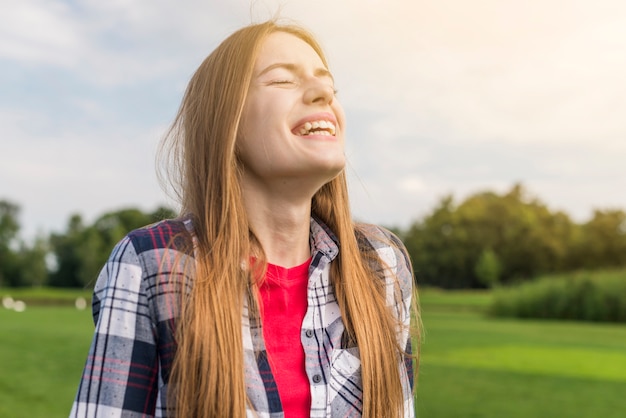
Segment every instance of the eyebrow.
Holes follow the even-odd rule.
[[[293,73],[297,73],[300,72],[300,68],[296,65],[291,63],[278,63],[272,64],[267,67],[258,73],[257,78],[269,72],[274,69],[278,68],[282,68],[287,70]],[[315,77],[328,77],[334,81],[334,77],[333,77],[331,72],[327,68],[319,67],[314,72]]]

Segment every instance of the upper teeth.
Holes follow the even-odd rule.
[[[317,131],[316,134],[327,135],[335,135],[335,125],[329,121],[321,120],[319,121],[306,122],[301,128],[299,132],[300,135],[305,135],[313,131]]]

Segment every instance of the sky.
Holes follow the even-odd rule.
[[[0,198],[19,204],[22,236],[64,231],[69,217],[78,212],[89,223],[104,213],[131,206],[150,211],[163,204],[176,207],[157,182],[154,159],[158,144],[174,117],[189,78],[205,57],[228,35],[242,26],[278,15],[307,27],[317,35],[327,54],[348,122],[346,151],[353,213],[358,220],[402,228],[430,213],[443,196],[452,194],[457,202],[480,191],[506,192],[518,181],[553,210],[563,210],[578,222],[588,220],[595,209],[626,209],[626,3],[622,0],[253,0],[19,0],[0,0]]]

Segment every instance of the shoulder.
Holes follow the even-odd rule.
[[[133,300],[136,306],[128,312],[140,311],[145,314],[141,309],[150,309],[147,302],[138,303],[139,299],[147,297],[151,300],[153,296],[159,296],[162,292],[163,287],[157,291],[157,280],[168,277],[168,274],[176,270],[182,271],[188,256],[193,254],[193,243],[190,231],[182,220],[164,220],[164,221],[131,231],[114,247],[94,286],[94,298],[93,311],[96,319],[101,308],[100,303],[110,297],[117,297],[121,294],[128,295],[127,300]]]
[[[184,221],[175,219],[162,221],[132,231],[116,244],[109,257],[106,268],[102,271],[101,276],[112,277],[119,275],[122,270],[129,268],[137,269],[137,276],[153,276],[155,272],[159,270],[164,254],[171,256],[177,254],[185,256],[193,256],[193,241],[190,230],[186,226]],[[99,277],[98,281],[102,282],[103,278]]]
[[[406,263],[410,269],[410,261],[405,247],[402,241],[392,232],[387,229],[377,225],[360,223],[356,225],[355,232],[359,246],[362,251],[368,251],[375,250],[384,261],[394,265],[398,263]]]
[[[385,228],[376,225],[360,223],[356,225],[355,232],[361,252],[365,254],[375,252],[379,263],[384,264],[378,267],[391,273],[391,276],[396,278],[403,294],[410,294],[413,286],[413,275],[411,263],[407,250],[402,241],[392,232]],[[390,277],[386,273],[385,276]]]
[[[132,231],[127,235],[126,239],[131,242],[137,255],[147,252],[167,249],[190,253],[192,249],[192,236],[191,227],[186,225],[186,221],[178,219],[168,219]]]
[[[363,223],[357,223],[355,230],[357,234],[357,238],[360,238],[359,234],[367,238],[370,242],[385,246],[390,246],[388,245],[404,248],[404,246],[402,242],[394,233],[387,229],[378,225]]]

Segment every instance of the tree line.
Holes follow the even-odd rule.
[[[540,275],[581,270],[590,270],[626,267],[626,214],[622,209],[596,210],[589,221],[582,223],[575,222],[563,211],[552,211],[542,202],[528,193],[521,184],[516,184],[507,192],[499,194],[489,191],[477,193],[456,204],[452,195],[443,197],[432,211],[405,229],[392,228],[405,243],[412,260],[418,284],[449,288],[480,288],[526,280]],[[88,225],[78,213],[70,217],[65,232],[39,236],[29,244],[19,238],[19,205],[0,199],[0,286],[10,287],[23,286],[91,287],[115,244],[130,230],[176,215],[174,211],[164,206],[149,213],[132,207],[106,213]]]
[[[135,208],[128,208],[106,213],[98,218],[91,224],[86,224],[81,215],[77,214],[71,215],[64,233],[52,233],[47,236],[38,236],[29,244],[19,237],[20,225],[18,221],[20,208],[17,204],[4,200],[0,200],[0,286],[5,287],[41,286],[89,288],[93,286],[98,275],[109,256],[114,245],[132,230],[158,221],[162,219],[174,217],[175,213],[172,209],[160,207],[151,212],[145,212]]]
[[[541,275],[582,270],[594,270],[626,267],[626,213],[620,209],[595,210],[590,220],[583,223],[576,223],[563,211],[551,211],[544,203],[530,195],[521,184],[517,184],[503,194],[488,192],[475,193],[456,205],[452,196],[442,198],[431,213],[413,223],[406,231],[397,231],[405,243],[413,262],[417,283],[446,288],[479,288],[527,280]]]

